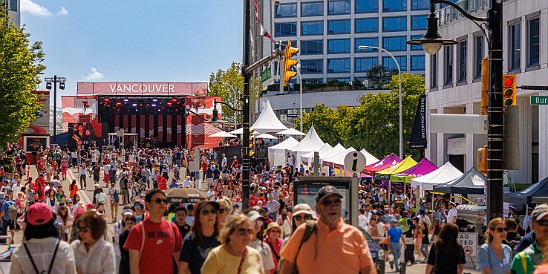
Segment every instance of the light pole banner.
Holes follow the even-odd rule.
[[[409,144],[409,148],[414,149],[427,149],[427,143],[426,120],[426,95],[420,95],[413,127],[411,136]]]

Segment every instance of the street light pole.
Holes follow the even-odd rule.
[[[402,84],[401,71],[399,63],[393,54],[389,51],[381,47],[373,46],[369,46],[363,45],[358,47],[360,49],[365,49],[372,48],[381,50],[388,54],[393,60],[397,66],[399,78],[399,90],[398,94],[399,100],[399,155],[400,159],[403,159],[403,114],[402,107],[403,109],[402,88]]]
[[[59,84],[59,88],[62,90],[66,89],[65,88],[65,84],[66,78],[64,77],[59,77],[56,75],[52,76],[54,77],[49,77],[45,78],[46,85],[46,89],[51,90],[53,84],[54,96],[54,100],[53,98],[54,103],[53,116],[53,142],[56,143],[56,130],[57,122],[56,118],[57,108],[57,84]]]
[[[244,79],[243,96],[243,112],[242,157],[242,202],[242,209],[249,208],[249,200],[250,192],[249,188],[250,176],[250,165],[249,144],[250,131],[249,133],[250,125],[250,86],[251,72],[246,71],[250,64],[250,33],[251,25],[250,0],[244,0],[244,15],[243,38],[243,55],[242,74]]]

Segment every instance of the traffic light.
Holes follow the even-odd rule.
[[[249,155],[251,158],[254,154],[255,153],[254,150],[253,145],[254,147],[254,139],[251,135],[249,138]],[[251,133],[251,130],[250,131]]]
[[[489,98],[488,94],[489,84],[489,61],[488,57],[486,57],[482,59],[481,74],[481,107],[480,114],[483,115],[487,115],[488,113],[488,104]]]
[[[514,74],[504,74],[503,77],[502,91],[503,93],[503,103],[505,107],[511,106],[515,106],[516,104],[516,75]]]
[[[487,161],[487,145],[486,145],[483,147],[478,149],[477,152],[477,169],[478,171],[483,173],[487,173],[488,162]]]
[[[291,59],[292,56],[299,52],[299,50],[300,49],[291,47],[291,41],[287,41],[289,42],[285,48],[285,52],[284,57],[285,55],[284,66],[284,87],[287,87],[287,85],[290,79],[294,77],[297,73],[291,70],[291,68],[297,64],[299,60],[295,60]]]

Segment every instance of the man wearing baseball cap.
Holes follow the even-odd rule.
[[[345,223],[341,217],[342,203],[341,198],[344,198],[334,186],[328,185],[321,188],[317,194],[315,209],[320,217],[313,228],[313,232],[305,243],[301,243],[307,225],[301,225],[293,233],[287,244],[281,252],[282,262],[279,273],[293,273],[295,269],[302,274],[314,274],[321,270],[320,273],[376,273],[376,269],[373,262],[367,243],[362,233],[356,228]]]
[[[516,254],[512,262],[511,271],[512,274],[533,273],[535,267],[543,262],[545,258],[543,252],[548,246],[548,204],[541,204],[536,206],[531,215],[531,224],[536,238],[534,243],[530,245],[522,251]]]

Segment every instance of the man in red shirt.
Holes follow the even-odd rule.
[[[152,189],[145,197],[145,204],[149,214],[149,218],[136,225],[133,227],[123,248],[129,251],[130,259],[130,269],[132,274],[149,273],[174,273],[173,259],[178,261],[180,252],[182,245],[182,238],[178,228],[175,223],[163,220],[162,218],[166,210],[167,203],[165,193],[159,189]]]
[[[162,176],[163,175],[158,175],[157,178],[158,188],[162,190],[166,190],[167,186],[167,179]]]

